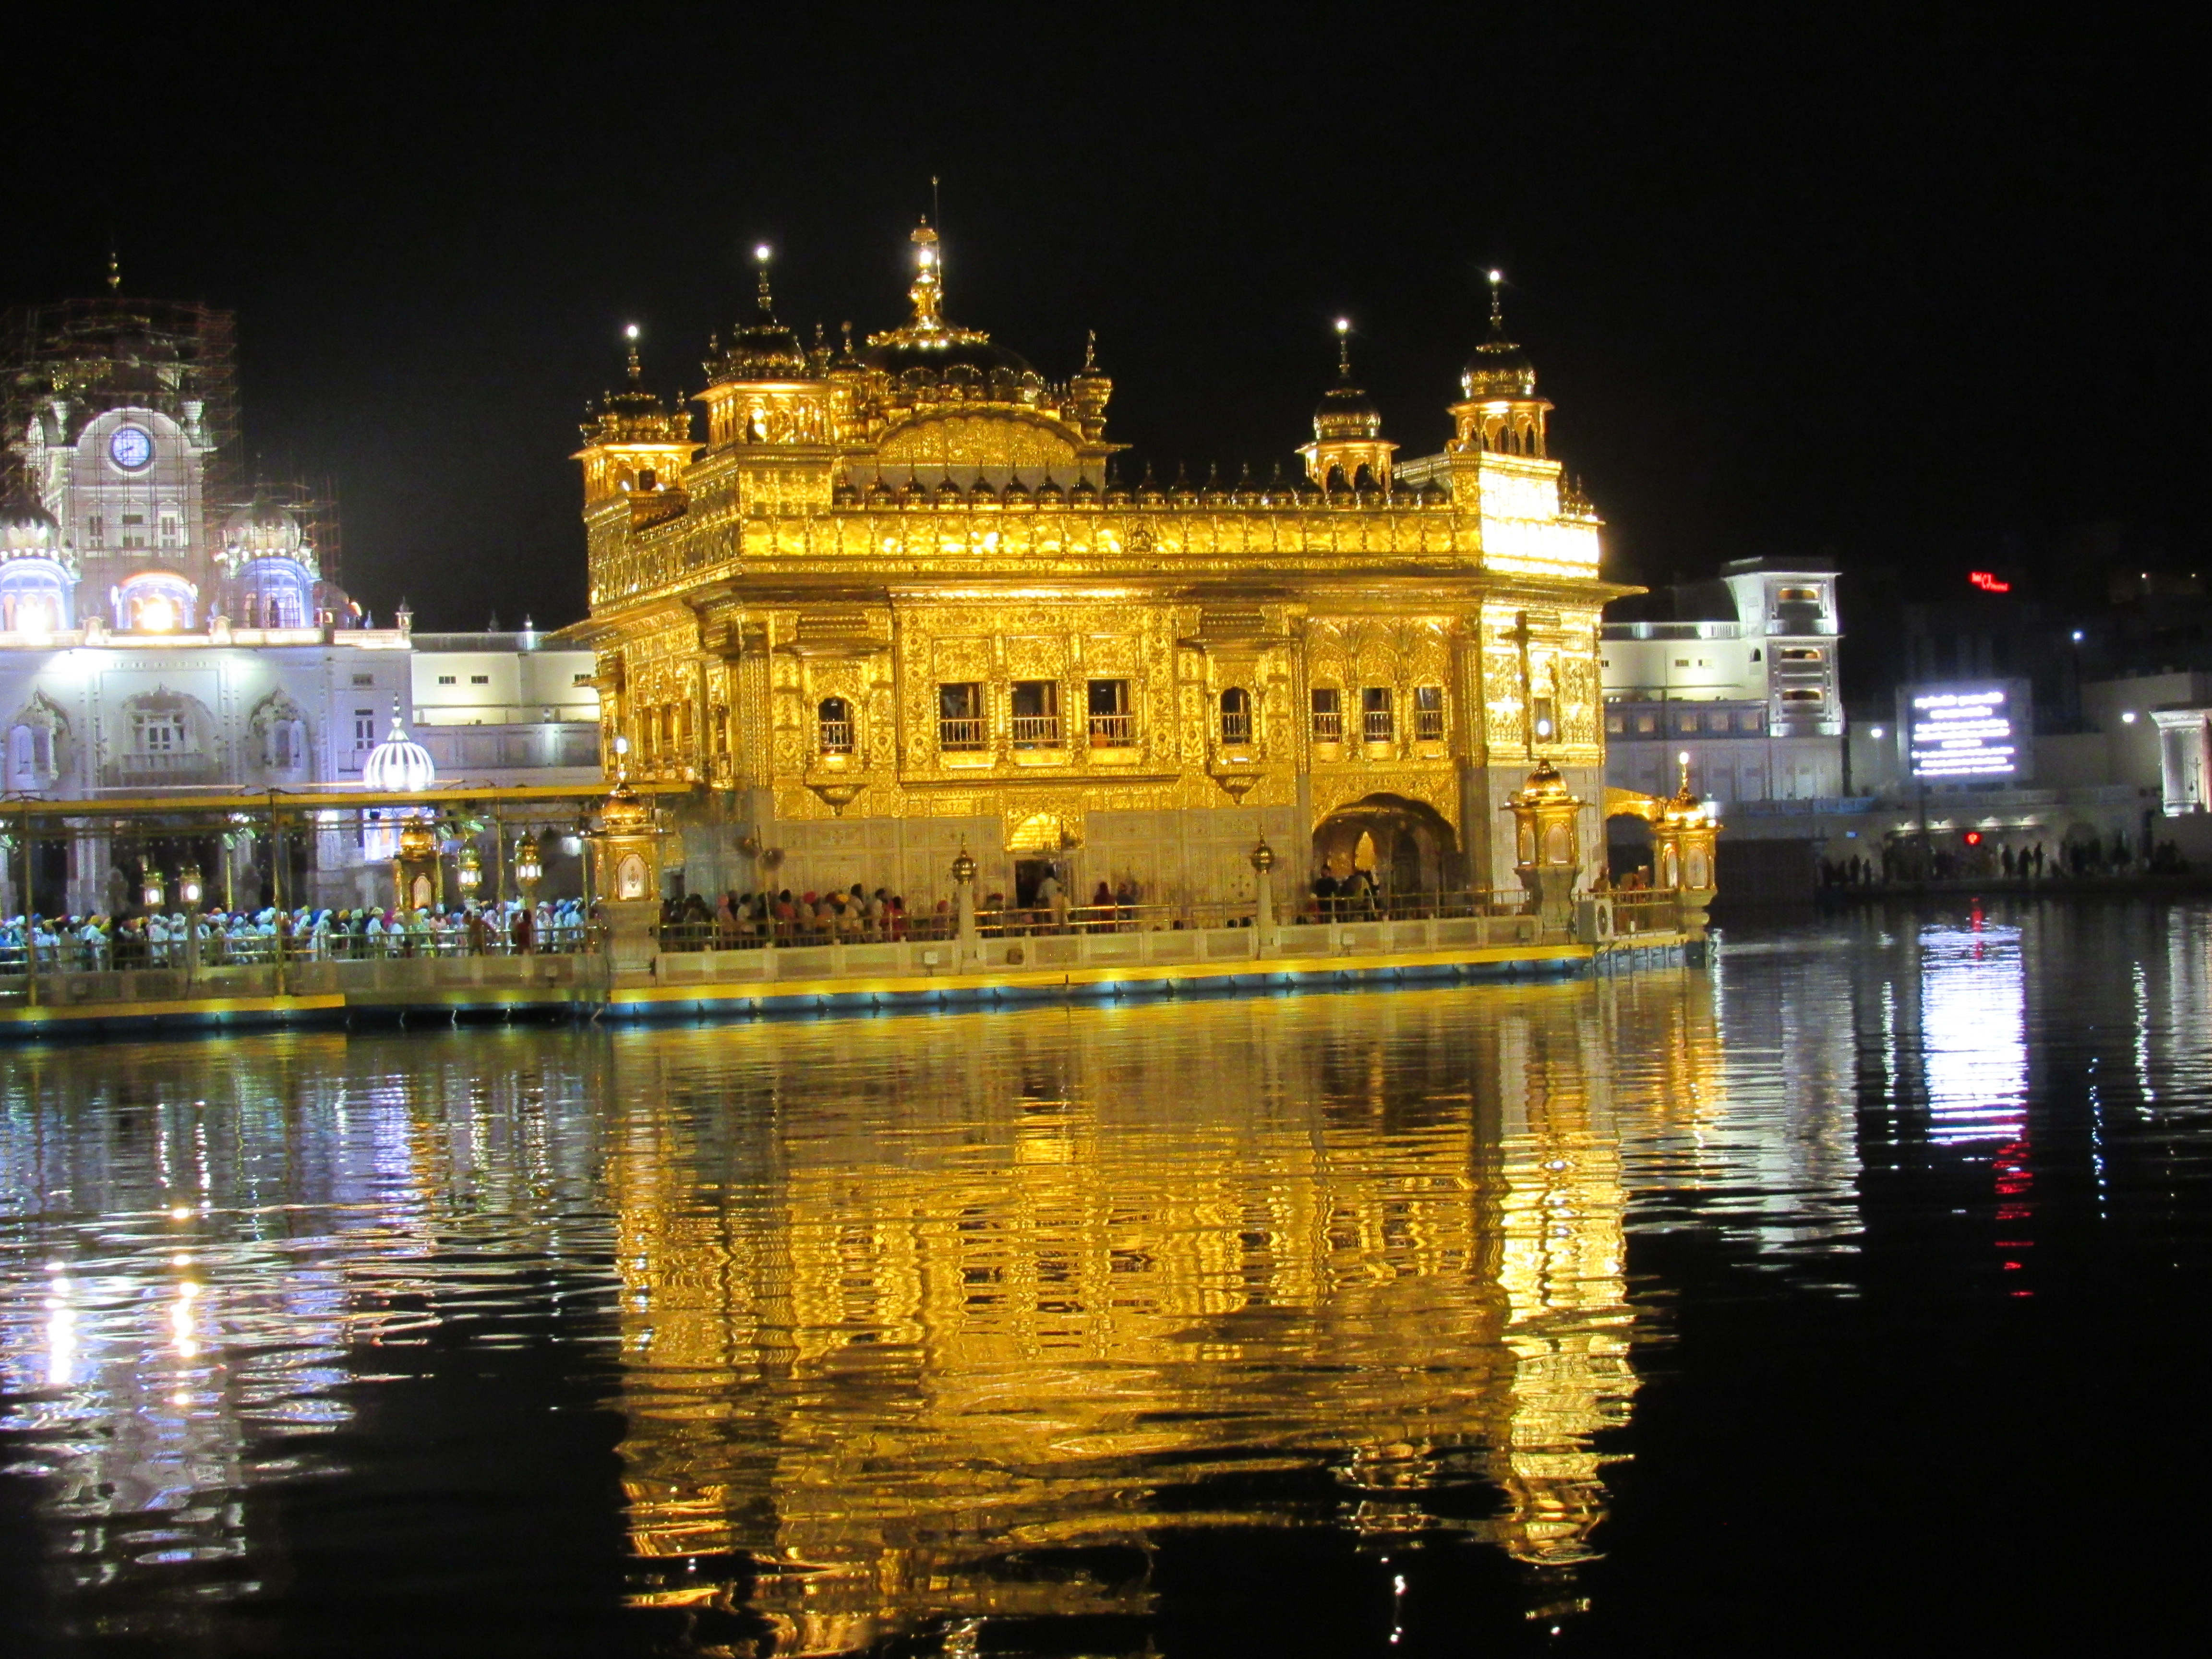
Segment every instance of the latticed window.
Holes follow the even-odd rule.
[[[822,700],[817,708],[817,742],[819,752],[825,755],[846,755],[853,752],[854,746],[854,728],[849,703],[842,697],[832,696]]]
[[[1243,688],[1231,687],[1223,691],[1219,702],[1221,741],[1225,744],[1249,744],[1252,740],[1252,710],[1249,693]]]
[[[1363,739],[1370,743],[1390,742],[1395,735],[1392,693],[1389,688],[1370,687],[1362,690]]]
[[[1053,681],[1039,680],[1015,682],[1012,688],[1012,741],[1016,749],[1058,748],[1062,742],[1059,704],[1059,684]]]
[[[1315,743],[1340,744],[1343,737],[1342,694],[1337,688],[1315,688],[1310,694],[1311,738]]]
[[[1443,689],[1439,686],[1421,686],[1415,689],[1415,738],[1425,742],[1441,742],[1444,737],[1444,717]]]
[[[981,750],[988,745],[981,684],[975,682],[942,684],[939,687],[939,750],[954,752]]]
[[[1133,715],[1131,706],[1129,682],[1124,679],[1092,679],[1088,685],[1088,722],[1091,742],[1094,747],[1129,747],[1134,744]]]

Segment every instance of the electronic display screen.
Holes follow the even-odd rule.
[[[2032,771],[2032,723],[2025,681],[1907,687],[1900,695],[1900,731],[1906,741],[1908,767],[1912,778],[1932,781],[2017,779]]]

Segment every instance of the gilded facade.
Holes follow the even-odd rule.
[[[778,320],[763,265],[754,317],[709,355],[703,445],[688,413],[646,390],[633,348],[629,386],[596,405],[583,433],[591,617],[571,633],[598,653],[606,757],[625,738],[632,775],[696,783],[684,857],[692,888],[893,886],[915,903],[947,890],[949,859],[964,843],[981,864],[979,888],[1023,899],[1048,862],[1073,891],[1133,881],[1148,900],[1206,900],[1249,890],[1249,852],[1264,835],[1301,882],[1320,864],[1370,863],[1387,885],[1422,890],[1516,886],[1504,799],[1545,759],[1586,802],[1602,800],[1603,736],[1595,636],[1602,603],[1624,591],[1600,580],[1598,520],[1547,452],[1548,403],[1498,312],[1462,377],[1451,441],[1439,454],[1400,459],[1344,356],[1292,483],[1123,482],[1105,424],[1113,384],[1091,352],[1066,383],[1048,382],[1019,356],[945,315],[942,246],[927,223],[915,233],[911,318],[896,329],[809,345]],[[1595,805],[1581,845],[1603,848]]]

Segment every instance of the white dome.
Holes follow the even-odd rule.
[[[58,524],[44,507],[25,494],[10,496],[0,507],[0,552],[16,555],[50,555],[61,542]]]
[[[408,737],[395,702],[390,733],[370,751],[363,765],[362,785],[365,789],[386,792],[418,792],[428,788],[434,780],[434,764],[428,750]]]
[[[254,502],[231,514],[224,522],[224,545],[252,554],[295,554],[304,544],[304,535],[297,519],[285,507],[258,498]]]

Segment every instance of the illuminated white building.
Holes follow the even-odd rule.
[[[432,729],[417,738],[442,781],[597,784],[598,704],[589,653],[538,653],[535,633],[415,638],[406,608],[380,629],[331,579],[335,514],[298,497],[293,506],[242,487],[230,317],[208,307],[108,296],[9,313],[0,337],[0,789],[21,797],[108,803],[374,786],[364,769],[397,711]],[[112,908],[131,884],[115,865],[105,826],[88,818],[53,838],[67,860],[36,878],[42,905],[80,912]],[[329,896],[359,887],[348,869],[364,850],[332,845],[317,854]],[[20,868],[0,874],[0,899],[15,900]]]
[[[1716,581],[1679,586],[1645,600],[1609,607],[1601,639],[1601,674],[1606,703],[1607,783],[1645,793],[1667,793],[1676,786],[1680,755],[1688,754],[1692,787],[1719,802],[1816,799],[1844,794],[1844,718],[1836,662],[1841,635],[1833,571],[1753,559],[1726,563]]]

